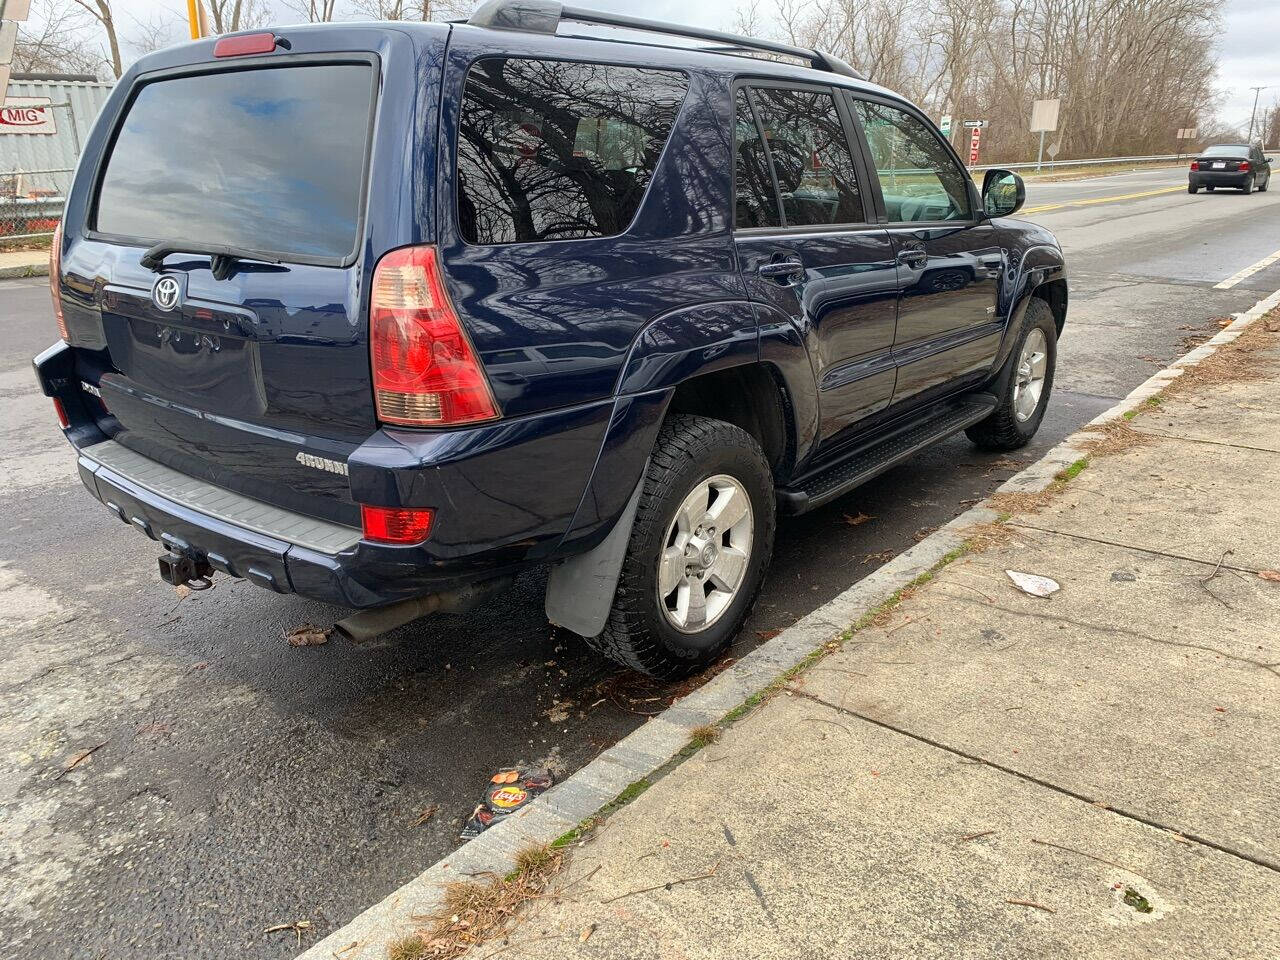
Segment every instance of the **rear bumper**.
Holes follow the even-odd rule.
[[[1204,171],[1199,171],[1189,174],[1189,183],[1193,186],[1215,186],[1230,187],[1243,189],[1247,181],[1254,174],[1248,173]]]
[[[584,495],[603,522],[608,515],[608,490],[635,482],[608,470],[593,480],[601,455],[622,445],[632,419],[615,414],[614,400],[455,431],[380,430],[348,457],[351,492],[356,502],[387,506],[430,507],[437,512],[431,535],[423,545],[391,546],[363,541],[360,530],[288,511],[207,483],[121,447],[103,433],[88,407],[97,402],[84,394],[73,349],[59,343],[36,358],[35,369],[45,394],[61,401],[72,425],[64,432],[78,453],[80,475],[87,489],[119,518],[166,547],[208,560],[215,569],[277,592],[299,594],[346,607],[372,607],[511,574],[555,557],[575,524]],[[275,517],[265,524],[262,512],[217,510],[230,497]],[[315,527],[327,527],[334,538],[316,540]],[[310,530],[308,537],[298,536],[298,525]],[[113,446],[130,456],[110,456]]]

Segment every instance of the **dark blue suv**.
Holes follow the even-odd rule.
[[[121,80],[87,140],[52,256],[51,285],[62,340],[34,362],[76,451],[84,485],[121,520],[163,545],[162,576],[201,589],[216,572],[361,610],[340,626],[362,637],[435,610],[462,610],[532,565],[550,564],[547,615],[619,661],[657,676],[673,677],[714,659],[743,623],[766,571],[778,513],[799,513],[827,503],[918,450],[964,429],[984,449],[1014,449],[1033,437],[1048,401],[1068,297],[1061,250],[1048,231],[1011,219],[1025,196],[1016,174],[990,170],[981,194],[949,145],[920,110],[823,52],[598,13],[540,0],[495,0],[464,24],[317,25],[200,41],[145,56]],[[580,23],[614,26],[610,36],[571,35]]]

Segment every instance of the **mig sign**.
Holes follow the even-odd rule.
[[[0,134],[56,134],[56,127],[50,98],[10,97],[5,100],[0,110]]]

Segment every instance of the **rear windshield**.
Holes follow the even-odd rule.
[[[1201,155],[1203,156],[1241,158],[1248,156],[1249,148],[1241,145],[1217,145],[1206,148]]]
[[[226,244],[289,256],[341,261],[351,256],[356,248],[373,94],[372,67],[366,64],[329,64],[223,72],[162,80],[145,85],[134,99],[107,161],[97,200],[95,228],[101,233],[146,241],[174,240]]]

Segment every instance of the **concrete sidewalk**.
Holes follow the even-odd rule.
[[[11,251],[0,251],[0,279],[5,279],[38,276],[47,276],[49,267],[49,250]]]
[[[712,958],[771,957],[1278,957],[1280,947],[1280,585],[1259,575],[1280,567],[1280,337],[1258,321],[1200,386],[1178,385],[1112,437],[1124,450],[1100,456],[1031,512],[1015,512],[965,554],[838,644],[707,747],[673,769],[575,849],[558,883],[566,899],[540,901],[519,925],[508,949],[521,957]],[[1006,569],[1051,576],[1062,589],[1046,600],[1014,588]],[[1231,383],[1230,366],[1250,365],[1263,379]]]

